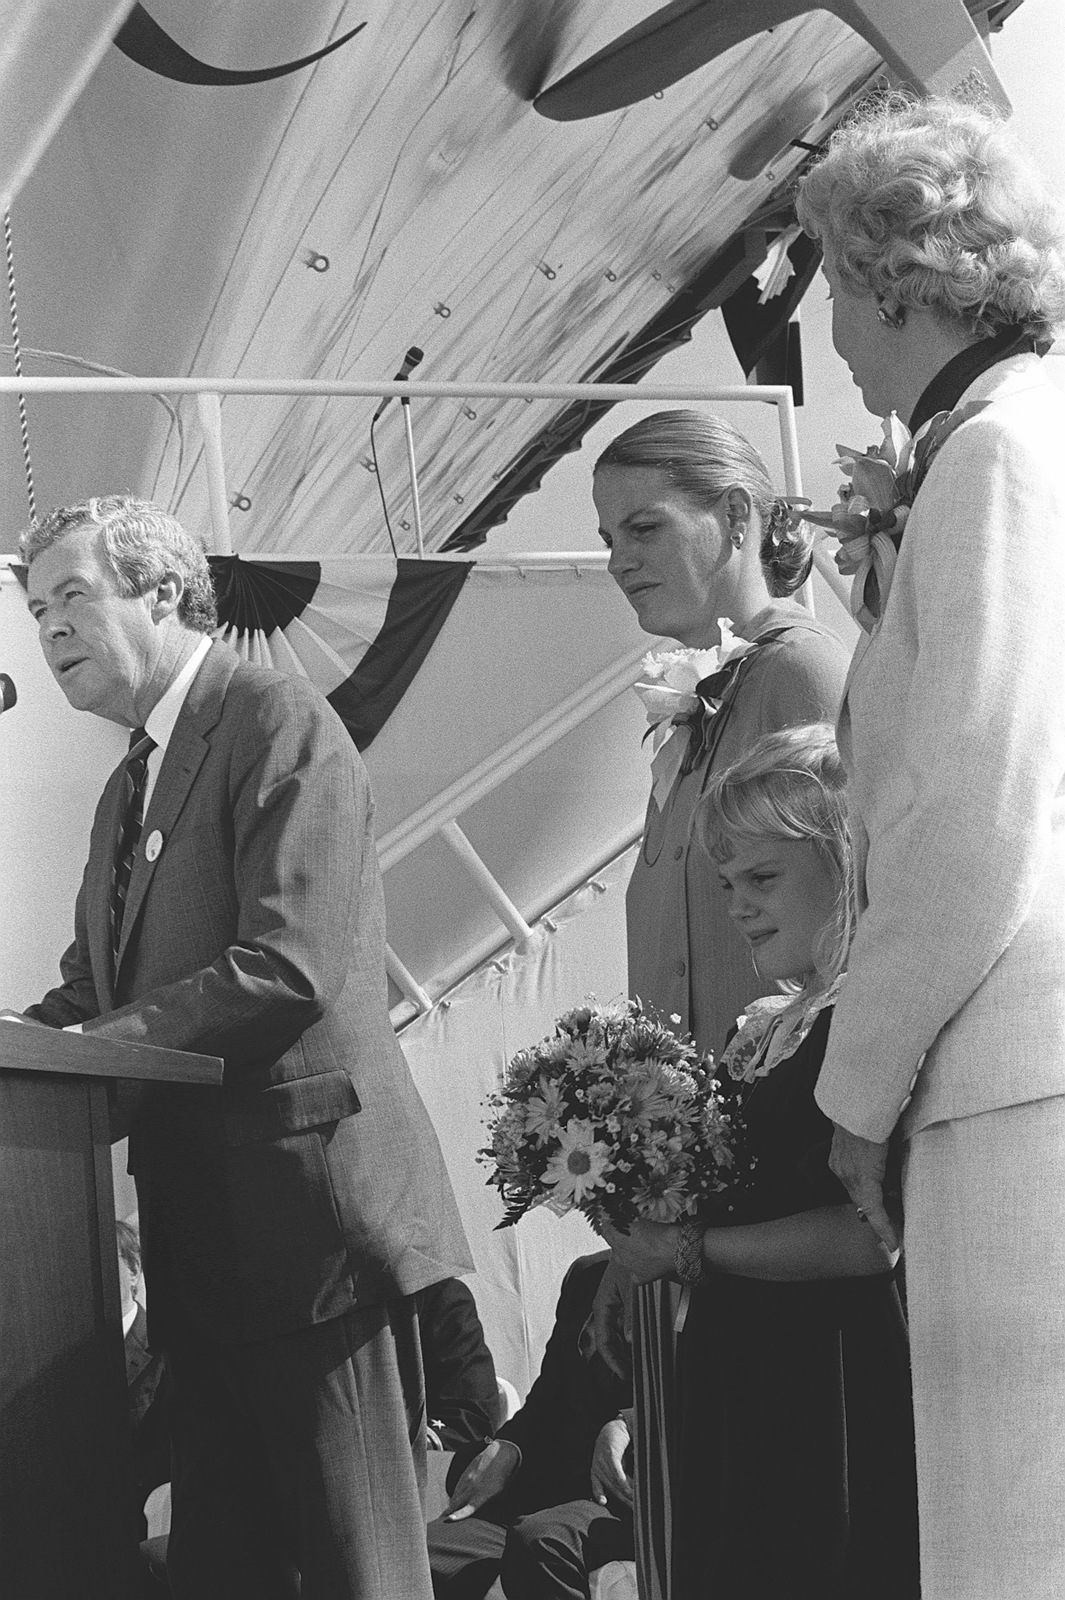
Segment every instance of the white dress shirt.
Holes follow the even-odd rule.
[[[145,724],[145,731],[154,739],[156,748],[148,755],[144,810],[147,815],[151,794],[175,725],[193,681],[211,645],[211,638],[205,634],[177,676],[149,714]]]

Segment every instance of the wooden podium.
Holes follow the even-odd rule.
[[[108,1107],[108,1079],[147,1080],[221,1085],[222,1063],[214,1058],[124,1044],[8,1020],[0,1013],[0,1592],[17,1600],[135,1600],[139,1585],[136,1531],[131,1516],[132,1472],[118,1278]]]

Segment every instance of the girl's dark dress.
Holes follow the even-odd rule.
[[[672,1470],[672,1600],[914,1600],[919,1595],[915,1469],[907,1332],[893,1273],[883,1275],[812,1282],[771,1282],[719,1274],[694,1291],[677,1349],[675,1437],[677,1453]],[[710,1226],[761,1222],[849,1200],[827,1165],[832,1129],[813,1098],[832,1012],[822,1011],[796,1052],[749,1085],[723,1075],[722,1091],[736,1099],[757,1163],[751,1187],[737,1196],[722,1195]]]

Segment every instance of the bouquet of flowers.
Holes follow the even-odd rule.
[[[625,1231],[637,1217],[667,1223],[698,1212],[705,1197],[732,1186],[743,1169],[735,1131],[715,1083],[712,1061],[645,1014],[637,1001],[611,1007],[583,1006],[560,1017],[551,1036],[513,1056],[500,1091],[488,1097],[490,1143],[478,1155],[490,1169],[487,1182],[498,1188],[507,1208],[499,1228],[515,1224],[529,1209],[544,1203],[558,1215],[577,1208],[595,1227],[606,1221]]]

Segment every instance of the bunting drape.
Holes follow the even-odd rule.
[[[321,690],[342,719],[360,751],[366,749],[394,711],[423,664],[474,564],[449,560],[334,557],[322,560],[254,559],[231,555],[208,557],[218,605],[218,636],[247,661],[307,678]],[[25,589],[27,568],[11,562],[11,570]]]
[[[341,717],[360,751],[366,749],[398,704],[426,658],[471,570],[473,563],[435,560],[336,557],[318,561],[247,559],[235,555],[209,557],[219,608],[219,636],[245,659],[308,678],[319,687]]]

